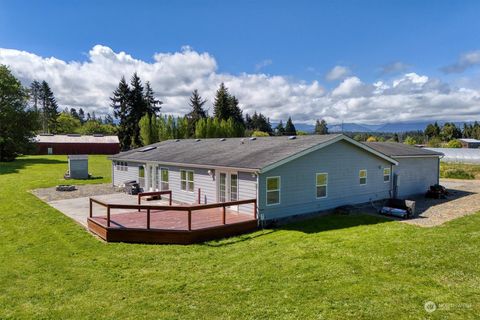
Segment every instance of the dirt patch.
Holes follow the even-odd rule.
[[[56,187],[36,189],[30,192],[35,195],[43,201],[48,202],[59,200],[79,198],[96,196],[101,195],[111,194],[124,191],[123,189],[111,186],[113,185],[109,183],[107,184],[97,184],[77,185],[75,191],[63,191],[65,192],[56,191]]]
[[[425,227],[432,227],[440,225],[448,221],[480,211],[480,180],[441,179],[440,184],[446,187],[450,194],[446,199],[429,199],[422,197],[416,198],[416,213],[418,217],[408,220],[401,220],[405,223]]]

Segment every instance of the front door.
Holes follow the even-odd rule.
[[[239,191],[238,184],[238,174],[233,172],[219,172],[217,178],[218,184],[217,182],[218,197],[217,195],[218,202],[224,202],[237,201],[239,200],[238,191]],[[238,206],[232,206],[231,209],[238,211]]]

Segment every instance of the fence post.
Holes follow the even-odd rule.
[[[257,200],[255,199],[253,203],[254,218],[257,219]]]
[[[141,195],[139,194],[137,196],[138,200],[137,201],[139,206],[141,203]],[[138,211],[139,212],[142,210],[139,208]]]
[[[110,207],[108,204],[107,209],[107,227],[110,227]]]
[[[188,212],[188,230],[191,231],[191,209],[189,209]]]
[[[169,205],[172,206],[172,191],[170,191],[169,194]]]
[[[147,208],[147,229],[150,229],[150,208]]]
[[[92,218],[92,200],[90,197],[89,201],[90,199],[89,208],[89,217]]]
[[[198,188],[198,204],[201,204],[201,190],[202,189]]]
[[[226,223],[226,207],[227,206],[223,205],[223,212],[222,221],[225,226]]]

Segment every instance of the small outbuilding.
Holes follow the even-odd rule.
[[[439,183],[439,167],[440,159],[443,155],[443,153],[399,143],[381,142],[370,142],[365,143],[373,149],[398,161],[398,165],[392,167],[393,178],[392,185],[394,197],[405,198],[416,195],[423,194],[428,190],[430,186]]]
[[[63,135],[41,134],[36,136],[35,141],[37,148],[37,154],[59,155],[90,154],[117,154],[120,150],[120,146],[118,137],[113,135],[107,135],[99,134],[89,135],[71,134]]]
[[[69,155],[68,158],[68,172],[66,177],[72,179],[87,179],[89,178],[88,167],[88,156],[86,155]]]
[[[467,138],[463,138],[458,140],[462,143],[462,148],[472,148],[476,149],[480,147],[480,140]]]

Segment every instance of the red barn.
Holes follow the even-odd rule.
[[[36,136],[37,154],[53,154],[57,155],[88,154],[117,154],[120,150],[119,140],[117,136],[107,136],[99,134],[89,135],[70,134],[64,135],[42,134]]]

